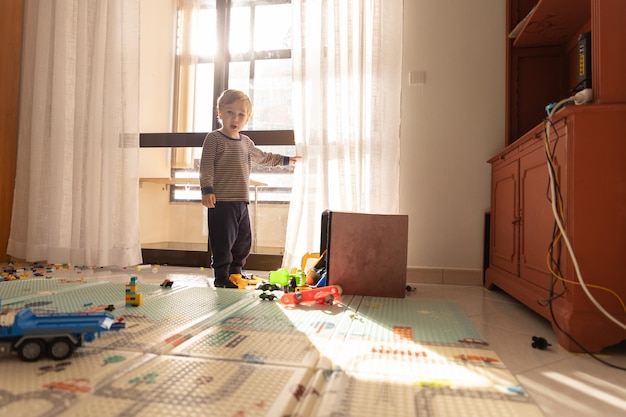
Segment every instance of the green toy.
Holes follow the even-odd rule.
[[[288,285],[291,278],[295,279],[296,283],[296,286],[302,286],[306,285],[306,275],[302,271],[293,269],[291,273],[287,268],[281,268],[275,271],[270,271],[269,276],[269,282],[271,283],[280,285],[284,287]]]

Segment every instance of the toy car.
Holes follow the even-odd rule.
[[[33,313],[32,308],[28,307],[16,313],[11,324],[0,325],[0,351],[16,352],[21,360],[29,362],[36,361],[46,353],[54,360],[62,360],[68,358],[76,348],[82,346],[83,342],[92,342],[104,331],[125,329],[125,324],[122,319],[116,320],[114,316],[108,312],[66,313],[60,313],[40,315]]]
[[[275,294],[267,293],[263,293],[259,295],[259,297],[260,299],[270,301],[276,300],[278,298]]]
[[[173,284],[173,281],[169,280],[170,279],[165,279],[160,285],[161,287],[166,288],[171,288]]]

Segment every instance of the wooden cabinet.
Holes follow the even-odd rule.
[[[626,331],[606,317],[589,299],[578,282],[578,275],[572,257],[565,247],[555,251],[554,259],[560,259],[560,276],[569,282],[553,278],[548,266],[548,252],[556,226],[552,209],[543,128],[540,124],[492,158],[492,187],[490,265],[486,272],[486,287],[498,286],[552,322],[560,344],[568,350],[583,351],[559,327],[589,351],[595,352],[626,339]],[[622,323],[626,323],[626,314],[619,300],[609,290],[626,299],[626,105],[568,106],[556,114],[551,148],[554,152],[553,160],[563,204],[564,228],[571,242],[583,280],[601,306]],[[550,307],[547,300],[554,298]]]
[[[499,287],[551,321],[561,345],[571,351],[587,350],[595,352],[626,339],[626,330],[610,319],[590,300],[579,281],[580,276],[592,296],[617,322],[626,323],[626,313],[619,297],[626,303],[626,75],[626,49],[623,45],[626,33],[626,3],[621,0],[539,0],[507,0],[507,28],[510,33],[517,26],[519,33],[507,41],[507,98],[505,148],[488,161],[492,164],[492,190],[489,265],[485,274],[486,287]],[[545,105],[570,96],[578,81],[578,35],[591,31],[593,102],[579,106],[567,106],[555,114],[550,132],[550,146],[562,201],[563,227],[572,245],[571,254],[565,246],[563,238],[554,239],[557,230],[552,207],[544,135]],[[559,271],[550,271],[548,250],[554,240],[552,259],[558,260]]]
[[[547,248],[552,239],[554,219],[548,193],[548,175],[542,128],[539,126],[520,139],[515,145],[509,147],[489,161],[492,165],[492,200],[491,209],[492,229],[490,259],[490,266],[522,280],[525,284],[545,291],[549,290],[551,280],[547,265]],[[551,149],[556,151],[553,159],[557,173],[561,182],[561,195],[566,196],[566,179],[562,174],[565,162],[565,152],[567,144],[560,139],[557,147],[554,140]],[[562,139],[565,132],[561,127],[559,132]],[[564,126],[565,122],[561,120],[557,125]],[[488,274],[493,274],[494,270],[488,270]]]

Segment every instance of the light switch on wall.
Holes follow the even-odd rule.
[[[410,71],[409,74],[409,84],[410,86],[423,85],[425,84],[425,71]]]

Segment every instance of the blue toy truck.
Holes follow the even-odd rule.
[[[28,362],[36,361],[46,354],[54,360],[62,360],[68,358],[76,348],[82,346],[83,342],[91,342],[101,335],[102,331],[125,329],[125,322],[116,320],[110,312],[35,314],[29,306],[15,314],[12,324],[3,325],[0,320],[0,352],[16,352],[21,359]]]

